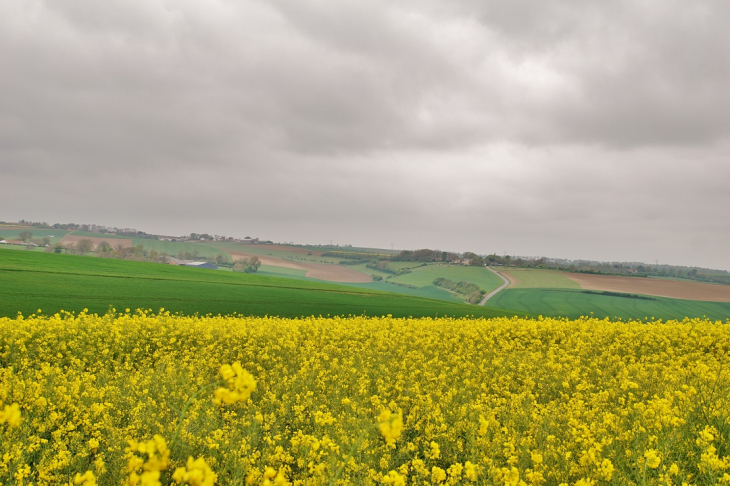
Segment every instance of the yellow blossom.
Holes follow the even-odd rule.
[[[14,427],[19,425],[21,421],[21,415],[18,403],[14,403],[10,405],[6,405],[2,411],[0,411],[0,425],[7,423],[9,426]]]
[[[395,441],[399,438],[402,432],[403,426],[402,414],[400,411],[393,413],[387,409],[380,414],[378,421],[379,429],[387,444],[391,446],[394,446]]]
[[[646,460],[646,465],[650,468],[654,469],[658,468],[661,462],[661,459],[658,452],[654,449],[649,449],[644,453],[644,457]]]
[[[231,365],[222,365],[220,369],[220,373],[223,379],[227,381],[227,387],[220,387],[215,390],[213,402],[217,405],[228,405],[240,402],[244,402],[248,400],[257,387],[256,381],[248,371],[244,370],[239,362],[236,362]]]
[[[431,472],[432,479],[433,481],[432,482],[438,483],[443,482],[446,478],[447,477],[446,472],[442,468],[435,466],[433,466]]]

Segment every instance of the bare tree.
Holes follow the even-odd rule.
[[[79,240],[76,245],[76,251],[80,254],[84,254],[89,252],[93,250],[94,246],[93,241],[87,238],[85,239]]]

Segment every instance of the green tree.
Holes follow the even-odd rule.
[[[28,242],[32,239],[33,235],[31,231],[21,231],[19,234],[19,238],[24,242]]]
[[[255,256],[248,259],[244,259],[237,261],[234,265],[234,271],[248,273],[256,273],[258,270],[261,264],[260,260]]]

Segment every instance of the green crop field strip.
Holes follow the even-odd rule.
[[[513,312],[426,299],[405,295],[296,279],[284,279],[266,276],[179,267],[159,264],[32,252],[0,251],[0,315],[13,316],[19,311],[25,314],[41,309],[45,313],[53,313],[60,310],[77,311],[87,308],[91,312],[104,313],[112,306],[118,309],[131,308],[165,309],[186,314],[214,314],[275,315],[291,317],[313,315],[358,315],[431,316],[444,315],[463,316],[470,315],[481,316],[516,315]]]
[[[387,280],[384,281],[365,283],[351,283],[346,285],[402,294],[431,299],[436,299],[449,302],[456,302],[463,303],[463,301],[455,296],[455,294],[444,289],[433,286],[422,287],[414,289],[392,284]]]
[[[261,265],[259,269],[258,273],[262,275],[267,275],[290,278],[295,277],[299,277],[304,278],[307,272],[307,270],[282,267],[267,265]]]
[[[507,278],[514,277],[519,281],[509,288],[552,288],[579,289],[580,285],[566,276],[563,272],[552,270],[530,269],[495,267],[495,270],[506,273]]]
[[[605,292],[563,289],[507,289],[496,294],[489,302],[490,306],[504,309],[508,308],[530,313],[553,317],[559,316],[573,318],[592,315],[601,318],[607,317],[627,319],[634,318],[681,319],[685,317],[707,317],[714,320],[726,320],[730,318],[730,303],[706,302],[624,294],[620,295]]]

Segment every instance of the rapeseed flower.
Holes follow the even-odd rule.
[[[102,316],[62,313],[0,320],[0,484],[65,485],[77,479],[103,486],[211,483],[279,486],[325,484],[465,484],[625,484],[641,482],[664,484],[725,484],[730,473],[730,415],[725,398],[730,395],[730,325],[695,319],[665,322],[582,319],[409,319],[353,317],[285,319],[232,316],[187,317],[141,311]],[[246,400],[246,408],[216,406],[211,399],[222,405]]]
[[[213,486],[217,479],[217,475],[208,465],[203,458],[194,459],[189,457],[185,467],[178,467],[173,474],[172,479],[179,484],[187,483],[191,486]]]
[[[21,415],[18,403],[14,403],[10,405],[6,405],[2,411],[0,411],[0,425],[6,424],[11,427],[15,427],[19,425],[21,421]]]
[[[379,429],[387,444],[392,447],[395,447],[395,442],[401,435],[403,427],[402,413],[399,411],[394,413],[387,409],[380,414],[378,421]]]
[[[217,405],[228,405],[249,400],[250,396],[256,389],[257,385],[256,381],[248,371],[244,370],[239,362],[236,362],[231,365],[223,364],[220,369],[220,373],[222,377],[226,382],[228,387],[220,387],[215,390],[213,402]]]
[[[654,469],[658,468],[661,462],[660,454],[654,449],[648,449],[644,454],[644,458],[646,459],[646,463],[647,467]]]

